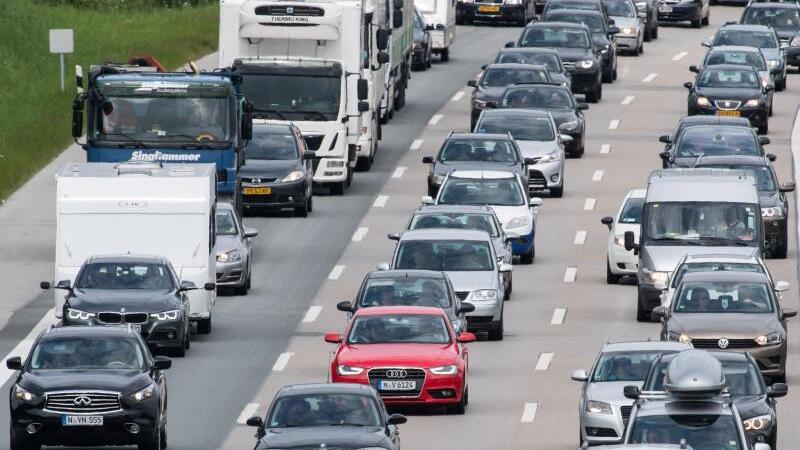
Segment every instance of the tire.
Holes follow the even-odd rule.
[[[773,105],[771,104],[769,108],[768,115],[770,117],[774,116],[773,115]]]
[[[503,340],[504,322],[501,315],[501,319],[497,325],[491,328],[488,333],[488,339],[491,341],[499,341]]]
[[[787,242],[785,239],[783,244],[776,247],[774,251],[772,251],[771,255],[773,259],[786,259],[787,257]]]
[[[139,442],[138,447],[139,450],[161,450],[162,446],[161,439],[162,434],[160,428],[154,428],[150,436],[145,437]]]
[[[613,81],[617,80],[618,76],[618,72],[617,67],[615,67],[612,72],[612,81]]]
[[[619,284],[620,280],[621,280],[621,276],[614,274],[613,273],[610,268],[610,263],[607,259],[607,269],[606,280],[607,284]]]
[[[598,102],[602,97],[602,84],[601,84],[596,87],[594,91],[586,94],[586,98],[587,102],[592,103],[598,103]]]
[[[399,91],[399,93],[396,98],[395,101],[395,110],[398,111],[402,109],[405,105],[406,99],[406,87],[402,87]]]
[[[199,334],[206,334],[206,335],[211,333],[212,325],[212,318],[211,317],[204,319],[200,319],[197,323],[197,330]]]
[[[550,188],[550,197],[555,198],[559,198],[563,197],[563,183],[562,186]]]
[[[658,24],[657,24],[652,28],[651,33],[651,39],[657,39],[658,37]]]
[[[641,47],[638,47],[632,51],[631,54],[633,56],[639,56]]]
[[[651,320],[650,314],[646,311],[644,309],[642,304],[640,295],[637,294],[637,322],[650,322]]]
[[[650,42],[652,39],[653,28],[651,27],[646,27],[643,40],[646,42]]]
[[[173,356],[182,358],[186,356],[186,351],[185,340],[184,342],[177,346],[172,348],[170,353],[172,357]]]
[[[507,295],[509,299],[513,291],[513,275],[509,280],[509,282],[507,290]]]
[[[607,71],[602,74],[602,82],[605,83],[609,83],[613,82],[613,69]]]
[[[457,403],[453,405],[449,405],[445,408],[447,413],[453,415],[462,415],[466,412],[466,408],[468,399],[468,391],[466,388],[462,395],[461,400]]]
[[[307,203],[308,205],[308,211],[311,212],[313,211],[313,194],[309,195]],[[248,289],[250,288],[251,280],[250,275],[248,278]]]
[[[780,80],[781,81],[776,83],[775,88],[776,91],[782,91],[786,89],[786,85],[787,79],[786,81],[786,76],[782,76],[784,77]]]
[[[456,25],[464,25],[465,23],[465,19],[464,21],[463,15],[457,15],[456,18]]]
[[[768,121],[765,121],[763,125],[759,125],[758,128],[758,134],[760,134],[764,135],[768,134]]]
[[[9,423],[10,437],[10,450],[40,450],[42,445],[37,443],[29,441],[27,434],[24,430],[16,430],[12,428]]]
[[[168,444],[167,437],[167,433],[166,426],[161,427],[160,436],[161,434],[160,439],[161,440],[160,444],[160,448],[161,450],[165,450],[167,448]]]
[[[306,201],[302,206],[296,207],[294,209],[294,215],[297,217],[307,217],[308,215],[308,205]]]
[[[530,251],[522,255],[520,255],[520,260],[522,264],[532,264],[535,258],[535,245],[532,245]]]
[[[691,27],[694,28],[698,29],[701,28],[703,20],[704,19],[700,19],[692,21],[691,22]]]
[[[447,49],[442,50],[440,54],[440,58],[441,62],[445,62],[449,61],[449,48],[445,48]]]
[[[432,66],[432,53],[429,52],[425,63],[425,67],[427,68],[431,68]]]
[[[338,196],[344,195],[345,188],[346,186],[346,181],[342,181],[337,183],[333,183],[329,185],[331,195],[335,195]]]

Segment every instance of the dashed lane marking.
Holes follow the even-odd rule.
[[[310,323],[315,321],[319,315],[323,307],[318,305],[313,305],[315,306],[310,306],[305,315],[302,321],[304,323]]]
[[[574,240],[574,244],[577,245],[583,245],[585,241],[587,235],[587,231],[583,230],[579,230],[578,232],[577,230]]]
[[[600,181],[602,180],[604,175],[604,171],[602,170],[595,170],[592,176],[592,181]]]
[[[370,228],[366,227],[359,227],[354,233],[351,240],[354,242],[359,242],[363,240],[366,236]]]
[[[422,147],[423,141],[423,139],[415,139],[410,146],[410,150],[418,150]]]
[[[631,104],[635,98],[636,97],[632,95],[628,95],[622,100],[620,104],[626,106]]]
[[[458,91],[456,94],[455,93],[451,99],[452,101],[456,102],[460,100],[464,97],[465,93],[462,91]]]
[[[566,314],[568,309],[564,308],[556,308],[553,313],[551,320],[551,325],[562,325],[565,319]]]
[[[565,272],[563,280],[564,283],[571,283],[575,282],[577,274],[577,267],[568,267]]]
[[[643,77],[642,82],[647,83],[652,82],[656,77],[657,79],[658,75],[657,73],[651,73],[644,78]]]
[[[243,409],[239,416],[237,420],[237,424],[241,425],[245,425],[247,420],[255,415],[259,407],[259,403],[248,403]]]
[[[402,166],[398,166],[394,171],[392,175],[392,178],[402,178],[405,173],[407,169],[407,167]]]
[[[530,423],[534,422],[536,414],[538,408],[538,404],[534,402],[530,403],[525,403],[522,416],[521,417],[521,423]]]
[[[593,210],[594,210],[596,203],[596,199],[594,198],[586,198],[585,201],[583,209],[588,211]]]
[[[345,265],[335,265],[330,272],[328,276],[329,281],[330,280],[338,280],[342,274],[346,267]]]
[[[535,371],[544,371],[548,370],[554,356],[554,353],[549,352],[545,352],[540,354],[535,367]]]
[[[616,130],[619,126],[620,124],[620,120],[618,119],[612,119],[609,124],[608,129],[612,130]]]
[[[672,61],[678,61],[682,59],[689,54],[687,53],[689,52],[683,51],[673,56]]]
[[[443,117],[443,115],[441,114],[436,114],[432,116],[428,123],[430,125],[436,125],[440,122]]]
[[[603,154],[607,154],[609,153],[611,148],[610,144],[602,144],[601,146],[600,153]]]
[[[373,207],[377,208],[381,208],[385,207],[389,199],[389,195],[380,195],[378,196],[377,196],[373,204]]]
[[[294,353],[292,352],[285,352],[280,354],[278,358],[274,364],[272,368],[273,371],[284,371]]]

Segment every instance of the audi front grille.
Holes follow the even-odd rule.
[[[419,397],[423,387],[426,375],[424,369],[408,368],[379,368],[368,371],[368,378],[371,386],[378,386],[379,380],[416,381],[416,389],[412,390],[399,390],[395,391],[383,390],[379,390],[381,397]],[[402,374],[406,376],[397,376]]]
[[[106,392],[64,392],[46,394],[46,403],[45,407],[48,411],[73,414],[92,414],[113,412],[121,409],[120,396],[118,393]]]

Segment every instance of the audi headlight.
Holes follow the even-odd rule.
[[[612,414],[611,404],[599,401],[588,401],[585,408],[586,412],[598,414]]]
[[[646,283],[654,285],[666,285],[669,276],[669,272],[661,271],[654,271],[644,268],[643,267],[642,271]]]
[[[755,341],[758,345],[762,346],[771,345],[776,345],[781,344],[782,340],[782,336],[779,332],[775,332],[768,335],[763,335],[756,337]]]
[[[775,59],[770,59],[768,62],[769,68],[775,68],[779,66],[780,62],[779,60]]]
[[[678,333],[670,332],[668,334],[668,340],[682,343],[687,344],[691,342],[691,338],[687,335]]]
[[[297,181],[303,178],[304,175],[302,171],[297,171],[297,170],[291,172],[287,175],[279,180],[279,182],[292,182]]]
[[[222,252],[217,255],[217,262],[233,262],[240,261],[242,257],[240,250],[235,249],[226,252]]]
[[[530,224],[530,216],[520,216],[514,218],[510,220],[506,223],[506,228],[517,228],[526,226]]]
[[[131,400],[138,403],[148,399],[152,397],[155,389],[155,384],[151,384],[140,391],[138,391],[130,396]]]
[[[559,161],[561,158],[561,153],[560,148],[556,150],[543,156],[539,159],[537,163],[554,162]]]
[[[710,106],[711,104],[709,100],[705,97],[699,96],[696,101],[698,106]]]
[[[337,371],[339,375],[348,376],[352,376],[361,374],[364,370],[364,368],[357,367],[346,365],[337,365]]]
[[[490,289],[483,290],[477,290],[472,293],[471,299],[474,301],[489,301],[496,300],[498,296],[496,290]]]
[[[587,60],[583,60],[579,62],[579,67],[583,69],[588,69],[592,68],[594,64],[594,60],[588,59]]]
[[[473,100],[472,104],[475,109],[484,109],[486,106],[487,102],[483,100]]]
[[[453,375],[457,373],[457,365],[446,365],[444,366],[435,367],[429,369],[430,372],[437,375]]]
[[[781,207],[775,206],[777,207],[771,207],[761,208],[761,211],[762,217],[781,217],[783,216],[783,212]]]
[[[561,129],[568,131],[572,131],[578,128],[578,122],[577,120],[575,121],[571,121],[562,123],[559,127]]]
[[[794,37],[793,37],[790,43],[790,46],[795,47],[800,46],[800,36],[796,36]]]
[[[72,308],[68,308],[67,315],[68,319],[75,320],[87,321],[91,318],[95,317],[95,313],[92,313]]]
[[[760,431],[766,429],[770,426],[772,419],[771,415],[762,415],[760,416],[754,417],[743,421],[745,431]]]
[[[154,318],[159,321],[173,320],[177,320],[181,314],[181,310],[171,310],[163,312],[155,313],[150,314],[150,317]]]
[[[37,399],[37,396],[28,391],[20,386],[19,384],[15,384],[14,387],[14,394],[13,394],[16,399],[21,400],[25,402],[31,402]]]
[[[746,107],[758,107],[760,103],[759,99],[749,99],[745,104]]]

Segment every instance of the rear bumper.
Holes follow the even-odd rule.
[[[662,5],[659,5],[658,18],[659,21],[670,22],[693,21],[700,20],[702,17],[702,9],[700,6],[693,4],[684,5],[678,4],[665,5],[673,10],[666,12],[662,11]]]
[[[304,205],[306,201],[306,193],[308,189],[308,182],[304,179],[299,181],[284,183],[271,183],[242,187],[267,187],[271,189],[270,195],[246,195],[242,190],[242,204],[245,209],[253,208],[277,209],[298,207]]]

